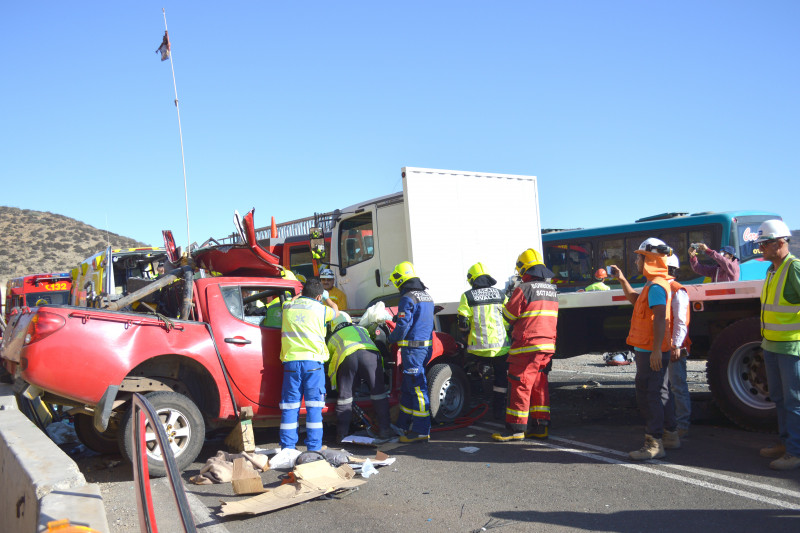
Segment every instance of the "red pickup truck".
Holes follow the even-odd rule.
[[[251,212],[243,219],[248,242],[241,245],[213,246],[192,252],[197,267],[225,274],[220,277],[192,279],[190,271],[185,292],[192,304],[185,320],[161,315],[70,306],[47,306],[25,309],[15,317],[2,344],[3,365],[16,379],[34,387],[46,402],[69,407],[80,439],[90,448],[104,453],[119,450],[128,458],[132,457],[130,401],[133,392],[145,393],[161,417],[179,468],[184,469],[199,455],[207,430],[236,424],[241,407],[252,407],[255,426],[277,426],[281,422],[279,405],[283,373],[280,359],[280,327],[260,326],[266,307],[275,300],[282,301],[301,291],[300,283],[281,278],[279,259],[255,243]],[[385,351],[386,380],[391,392],[390,403],[396,405],[399,399],[399,352]],[[164,466],[152,431],[147,431],[148,461],[152,475],[164,474]],[[434,356],[457,353],[459,346],[451,337],[437,333],[434,340]],[[335,399],[328,399],[323,415],[335,416]],[[448,364],[431,364],[437,375],[447,374]],[[368,403],[368,392],[360,397]]]

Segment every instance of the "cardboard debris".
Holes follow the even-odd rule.
[[[233,462],[233,466],[232,485],[234,493],[238,495],[245,494],[256,494],[265,492],[260,475],[253,467],[251,463],[244,458],[236,458]]]
[[[335,468],[325,461],[316,461],[295,467],[294,471],[297,481],[293,483],[284,484],[269,490],[257,496],[234,502],[222,502],[218,516],[227,516],[243,514],[254,515],[273,511],[307,501],[341,489],[356,487],[367,482],[362,479],[355,479],[353,469],[346,465]]]
[[[240,422],[236,424],[228,437],[224,441],[227,446],[232,450],[238,452],[255,452],[255,441],[252,423],[253,412],[251,406],[246,406],[241,409],[240,414]]]

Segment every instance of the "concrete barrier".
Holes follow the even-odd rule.
[[[0,383],[0,531],[11,533],[29,533],[47,531],[47,522],[68,518],[73,525],[87,526],[103,533],[110,532],[98,484],[88,484],[75,462],[58,447],[54,442],[19,411],[11,386]]]

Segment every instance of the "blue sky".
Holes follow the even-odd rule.
[[[149,243],[160,244],[162,228],[172,228],[180,245],[186,242],[183,178],[171,67],[154,53],[165,30],[161,8],[166,7],[179,97],[186,160],[192,241],[230,234],[232,212],[256,208],[256,225],[294,219],[398,191],[401,166],[537,175],[539,179],[541,221],[544,227],[588,227],[629,222],[655,213],[763,209],[781,213],[791,228],[800,228],[797,194],[800,171],[800,62],[800,1],[722,1],[318,2],[139,2],[5,2],[0,9],[0,43],[5,50],[0,137],[1,205],[55,212]],[[464,205],[465,226],[481,213]]]

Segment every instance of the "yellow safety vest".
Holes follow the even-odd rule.
[[[336,390],[336,379],[338,368],[349,355],[360,349],[372,351],[379,354],[379,350],[370,337],[366,329],[356,325],[350,326],[346,326],[334,332],[328,341],[327,346],[331,356],[328,368],[328,373],[332,388]]]
[[[281,353],[280,358],[282,362],[287,362],[301,360],[328,361],[329,355],[325,341],[326,323],[333,319],[333,311],[316,300],[306,297],[302,297],[292,301],[288,301],[283,304],[283,309],[281,339]]]
[[[766,279],[762,289],[761,299],[762,307],[761,334],[767,341],[800,341],[800,305],[790,303],[784,299],[784,291],[787,276],[791,264],[799,260],[790,253],[776,271],[768,270]]]
[[[507,323],[503,316],[503,306],[507,299],[500,291],[494,288],[473,289],[462,294],[457,313],[467,318],[470,323],[467,351],[481,357],[495,357],[502,356],[508,353],[511,343],[507,333]],[[485,292],[486,299],[482,300],[477,299],[482,296]]]

